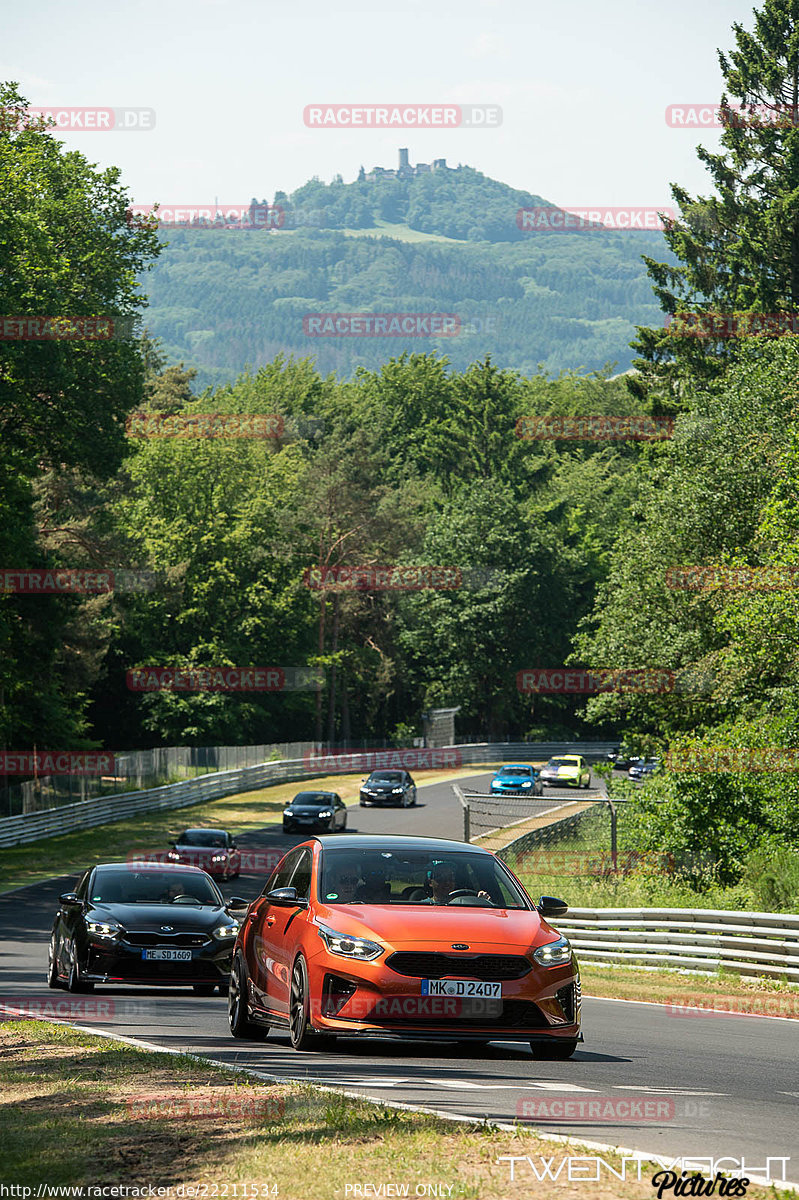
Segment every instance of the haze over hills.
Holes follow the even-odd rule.
[[[659,324],[663,321],[640,256],[645,253],[667,261],[670,257],[661,233],[596,229],[560,233],[524,230],[516,220],[520,209],[555,208],[541,196],[509,187],[468,166],[448,167],[444,160],[412,166],[401,149],[399,168],[374,168],[347,185],[338,175],[329,185],[314,178],[290,195],[276,191],[267,222],[238,229],[198,227],[163,231],[168,244],[144,283],[152,304],[146,317],[150,334],[162,339],[169,357],[197,367],[199,387],[226,382],[248,364],[257,367],[280,353],[314,357],[320,370],[348,378],[359,365],[372,368],[405,351],[440,351],[460,370],[489,352],[498,364],[523,371],[600,368],[609,362],[626,371],[633,357],[628,345],[636,324]],[[442,335],[319,336],[320,322],[304,320],[311,313],[452,313],[457,318]]]

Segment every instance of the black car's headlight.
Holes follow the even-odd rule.
[[[289,807],[283,810],[283,816],[287,816],[290,817],[294,815],[293,810],[293,809]]]
[[[390,790],[392,790],[392,794],[398,794],[403,792],[405,788],[401,787],[395,787]]]
[[[111,937],[115,937],[123,932],[122,927],[116,923],[88,920],[86,923],[87,932],[94,936]]]
[[[567,938],[560,936],[558,939],[537,948],[533,953],[534,960],[540,965],[547,967],[568,964],[572,959],[572,951],[571,946]]]
[[[330,818],[333,814],[331,810],[323,810],[318,813],[318,818]]]
[[[353,959],[366,960],[372,960],[384,953],[385,948],[377,943],[363,938],[357,937],[319,925],[319,934],[326,946],[332,953]]]
[[[215,928],[212,932],[214,937],[220,940],[235,938],[239,930],[239,926],[237,922],[230,923],[221,925]]]

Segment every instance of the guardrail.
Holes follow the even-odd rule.
[[[579,959],[614,964],[635,964],[707,971],[722,967],[739,974],[785,978],[790,982],[799,982],[799,915],[700,909],[627,908],[589,909],[569,909],[569,916],[557,919],[557,929],[567,935]]]
[[[0,848],[28,843],[64,833],[110,823],[144,812],[181,808],[274,784],[329,775],[368,771],[386,763],[371,760],[376,756],[399,756],[398,766],[407,761],[410,770],[437,764],[433,760],[438,755],[441,766],[478,764],[527,756],[528,760],[565,752],[580,753],[587,756],[602,757],[614,747],[609,743],[483,743],[433,749],[379,750],[352,750],[333,758],[321,749],[310,763],[308,758],[276,761],[230,771],[209,774],[159,787],[82,801],[37,812],[0,819]]]

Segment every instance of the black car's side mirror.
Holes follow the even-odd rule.
[[[81,902],[79,898],[75,892],[67,892],[61,894],[59,897],[59,902],[63,905],[69,907],[79,906]]]
[[[308,899],[298,897],[295,887],[284,887],[275,889],[267,893],[266,898],[269,903],[277,906],[286,907],[308,907]]]
[[[560,917],[565,915],[568,911],[568,904],[561,899],[550,896],[541,895],[535,906],[541,916],[546,918],[551,917]]]
[[[248,908],[250,901],[243,898],[234,896],[229,899],[224,907],[228,910],[236,911]]]

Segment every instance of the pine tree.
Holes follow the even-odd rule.
[[[753,33],[733,24],[737,48],[728,55],[717,52],[726,87],[720,105],[722,151],[714,155],[699,145],[697,155],[709,170],[717,195],[693,198],[676,183],[670,190],[681,215],[675,222],[666,222],[666,241],[680,262],[671,265],[643,256],[663,313],[799,313],[799,0],[767,0],[756,13]],[[682,336],[693,323],[677,321],[662,328],[638,327],[638,339],[631,344],[642,356],[634,362],[641,375],[630,377],[629,386],[638,395],[648,394],[655,408],[665,412],[680,408],[680,397],[687,377],[711,377],[722,372],[736,353],[739,337]]]

